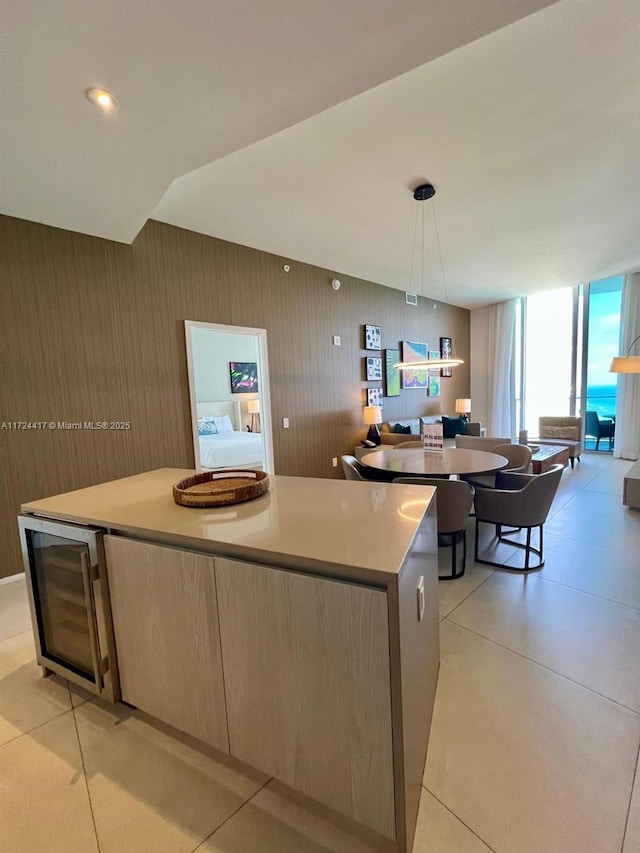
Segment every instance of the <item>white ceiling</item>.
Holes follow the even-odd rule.
[[[66,0],[4,0],[4,20],[0,212],[129,243],[149,217],[401,289],[422,289],[416,275],[410,284],[415,206],[409,189],[426,178],[438,187],[435,202],[449,301],[469,306],[640,267],[640,5],[634,0],[482,0],[193,0],[185,3]],[[424,295],[445,298],[431,216],[432,203],[427,201]],[[104,117],[84,99],[83,90],[92,84],[111,89],[121,102],[117,113]]]

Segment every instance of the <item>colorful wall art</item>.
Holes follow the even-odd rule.
[[[440,368],[428,369],[428,396],[439,396],[441,392],[440,373]],[[440,351],[429,351],[429,359],[440,359]]]
[[[230,362],[231,393],[254,393],[258,392],[257,363]]]
[[[395,366],[400,360],[400,351],[397,349],[385,349],[386,397],[393,397],[400,396],[400,388],[401,372]]]
[[[402,389],[421,388],[428,388],[428,375],[426,369],[418,368],[413,369],[404,369],[401,371],[402,375]],[[427,361],[428,344],[408,341],[402,341],[402,360],[406,362],[409,361]]]

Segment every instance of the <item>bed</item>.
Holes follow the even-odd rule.
[[[264,460],[263,438],[261,433],[252,433],[243,428],[240,405],[238,401],[197,402],[198,437],[200,456],[200,468],[205,469],[230,468],[263,468]]]

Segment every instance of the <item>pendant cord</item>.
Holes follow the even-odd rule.
[[[435,207],[435,201],[432,201],[432,208],[435,233],[442,279],[444,294],[444,299],[445,303],[448,303],[448,297],[446,279],[444,268],[437,221]]]
[[[409,287],[409,291],[412,291],[412,286],[414,269],[415,259],[415,255],[417,239],[418,217],[418,207],[416,206],[414,226],[413,244],[411,260],[410,278]]]
[[[424,204],[422,201],[421,205],[422,215],[422,239],[421,262],[421,295],[424,301],[424,272],[425,250],[425,223],[424,208]]]

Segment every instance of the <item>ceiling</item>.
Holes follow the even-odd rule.
[[[328,269],[462,305],[471,306],[631,270],[640,266],[640,9],[636,0],[482,0],[192,0],[186,3],[65,0],[5,0],[0,185],[0,212],[122,242],[132,242],[149,217]],[[410,189],[426,179],[438,188],[434,202],[425,202],[424,280],[413,250],[416,207]],[[120,109],[105,117],[82,94],[88,86],[103,86],[119,97]],[[435,237],[436,221],[442,253],[443,279]]]

